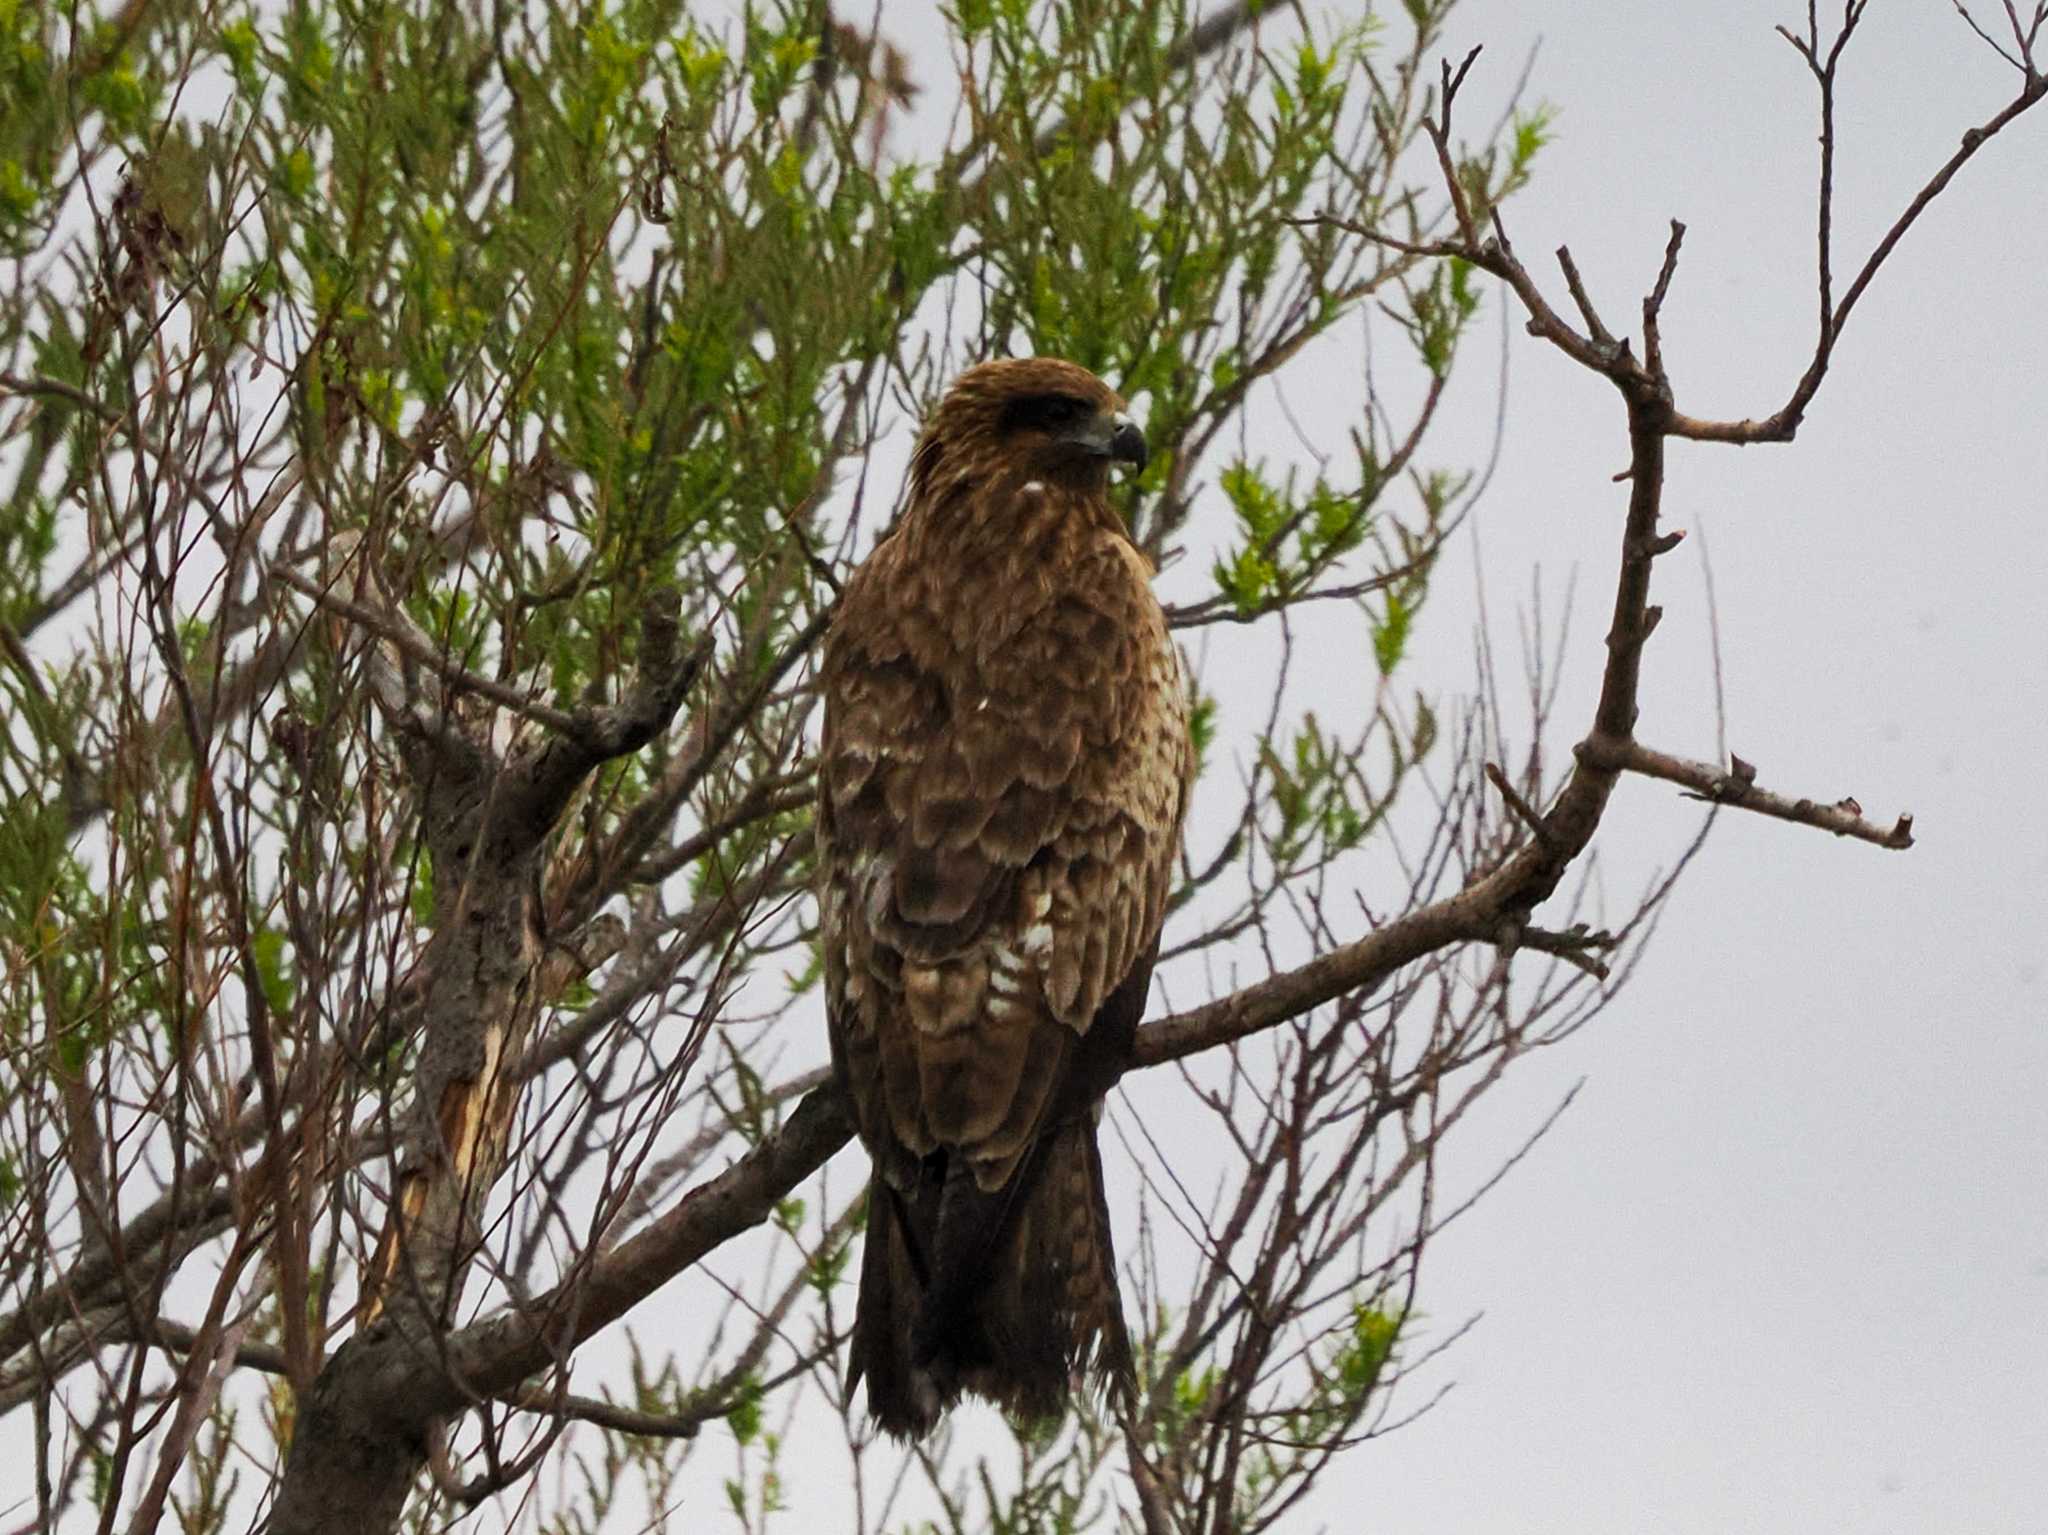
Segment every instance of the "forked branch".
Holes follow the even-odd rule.
[[[1501,279],[1526,312],[1528,331],[1614,384],[1626,402],[1631,443],[1631,494],[1601,693],[1592,729],[1578,745],[1573,779],[1542,818],[1511,796],[1510,809],[1539,833],[1500,873],[1519,869],[1510,906],[1542,899],[1586,842],[1617,776],[1626,770],[1680,784],[1705,799],[1902,850],[1913,843],[1909,815],[1886,827],[1866,820],[1853,796],[1829,804],[1772,793],[1738,771],[1724,771],[1650,749],[1633,740],[1642,649],[1662,613],[1648,602],[1651,564],[1683,535],[1658,531],[1663,475],[1663,442],[1670,437],[1742,443],[1790,440],[1825,376],[1833,349],[1852,309],[1905,233],[1982,145],[2048,94],[2048,81],[2035,66],[2032,49],[2044,19],[2040,6],[2029,24],[2010,16],[2023,82],[2016,96],[1986,123],[1966,133],[1961,146],[1917,192],[1863,264],[1838,302],[1833,298],[1832,239],[1836,88],[1839,64],[1866,7],[1852,0],[1834,37],[1823,39],[1813,6],[1804,37],[1780,28],[1807,64],[1821,95],[1821,166],[1818,205],[1820,321],[1813,357],[1786,404],[1766,419],[1725,422],[1689,416],[1674,401],[1659,322],[1674,279],[1685,230],[1676,220],[1657,275],[1642,304],[1642,356],[1607,329],[1567,247],[1556,252],[1578,324],[1554,307],[1515,251],[1496,210],[1490,236],[1482,240],[1465,210],[1451,140],[1451,109],[1472,59],[1452,74],[1447,63],[1437,112],[1423,122],[1459,217],[1457,234],[1423,246],[1344,219],[1313,220],[1406,252],[1461,259]]]

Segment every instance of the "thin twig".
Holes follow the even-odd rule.
[[[533,699],[529,694],[463,667],[419,629],[395,615],[379,611],[349,598],[279,562],[271,567],[271,577],[394,646],[408,659],[430,669],[454,690],[476,694],[563,735],[574,736],[580,728],[575,715]]]
[[[1902,813],[1889,829],[1868,821],[1853,796],[1826,804],[1806,798],[1792,799],[1761,788],[1753,782],[1754,768],[1737,757],[1729,770],[1671,755],[1630,740],[1620,751],[1618,761],[1622,769],[1671,782],[1692,791],[1692,797],[1816,828],[1899,852],[1914,846],[1912,816]]]

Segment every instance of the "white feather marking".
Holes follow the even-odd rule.
[[[894,858],[884,854],[864,853],[855,860],[854,876],[864,887],[865,894],[864,907],[870,927],[879,927],[886,921],[893,892]]]
[[[1043,494],[1045,488],[1043,482],[1038,480],[1034,480],[1024,483],[1021,493],[1028,494]]]

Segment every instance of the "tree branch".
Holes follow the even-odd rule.
[[[467,669],[449,655],[445,649],[397,612],[384,612],[342,596],[325,585],[279,562],[271,566],[271,577],[391,645],[407,659],[430,670],[457,693],[474,693],[560,734],[573,735],[579,728],[579,717],[535,699],[526,692]]]
[[[1889,829],[1864,819],[1860,804],[1851,796],[1828,805],[1805,798],[1791,799],[1758,787],[1754,782],[1755,769],[1738,757],[1727,772],[1702,762],[1680,758],[1631,741],[1622,748],[1616,761],[1622,769],[1678,784],[1693,792],[1688,796],[1817,828],[1893,850],[1906,850],[1914,845],[1912,816],[1902,813]]]
[[[452,1379],[444,1380],[445,1410],[458,1404],[454,1380],[477,1392],[497,1394],[567,1355],[579,1343],[624,1314],[681,1271],[733,1237],[763,1222],[786,1194],[852,1138],[852,1121],[838,1088],[827,1085],[808,1094],[788,1120],[724,1172],[696,1188],[643,1231],[602,1256],[589,1261],[527,1307],[506,1311],[461,1330],[447,1340]]]

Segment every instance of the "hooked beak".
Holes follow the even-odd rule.
[[[1062,439],[1095,456],[1127,462],[1141,471],[1147,460],[1147,444],[1143,433],[1127,414],[1120,412],[1098,412]]]

